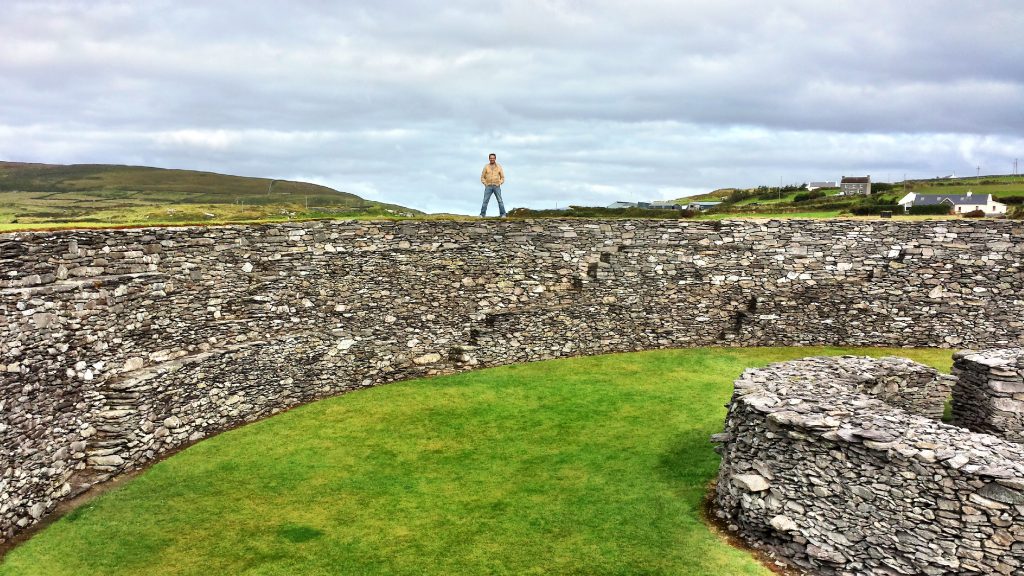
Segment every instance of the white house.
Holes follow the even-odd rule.
[[[944,204],[949,205],[951,212],[959,214],[980,210],[988,214],[1003,214],[1007,212],[1007,205],[994,200],[991,194],[979,194],[975,195],[971,190],[962,195],[922,194],[911,192],[905,195],[898,203],[906,212],[911,206],[934,205]]]

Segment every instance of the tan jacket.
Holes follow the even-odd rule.
[[[481,183],[487,186],[501,186],[504,182],[505,178],[501,165],[496,163],[492,166],[489,162],[484,168],[481,175]]]

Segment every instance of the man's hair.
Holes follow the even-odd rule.
[[[492,155],[493,156],[496,158],[496,154],[494,153],[490,153],[488,156],[489,159]]]

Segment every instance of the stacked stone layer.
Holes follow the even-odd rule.
[[[1024,341],[1024,226],[1017,222],[714,222],[546,220],[465,222],[319,222],[275,225],[17,233],[0,237],[0,541],[37,522],[63,500],[105,477],[132,469],[169,450],[291,406],[357,388],[416,376],[573,355],[707,345],[1020,346]]]
[[[902,359],[809,358],[748,371],[737,380],[724,432],[716,436],[723,459],[716,488],[715,504],[718,515],[747,540],[816,575],[885,575],[1024,574],[1024,446],[990,435],[973,433],[912,412],[922,411],[934,416],[947,396],[951,379]],[[893,399],[873,383],[885,378],[897,397],[917,397],[898,408],[885,401]],[[930,372],[934,379],[925,393],[915,390]]]
[[[959,380],[953,404],[954,419],[960,425],[975,431],[995,434],[1019,443],[1024,443],[1024,348],[986,350],[981,352],[965,351],[955,354],[953,372]]]

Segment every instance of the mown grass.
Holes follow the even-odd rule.
[[[719,464],[707,436],[720,430],[732,382],[745,367],[822,353],[899,354],[949,369],[950,350],[766,348],[677,350],[559,360],[393,384],[326,400],[208,439],[156,465],[140,477],[72,512],[9,554],[0,568],[0,576],[252,574],[588,574],[770,575],[745,552],[730,547],[711,532],[701,518],[702,497]]]

